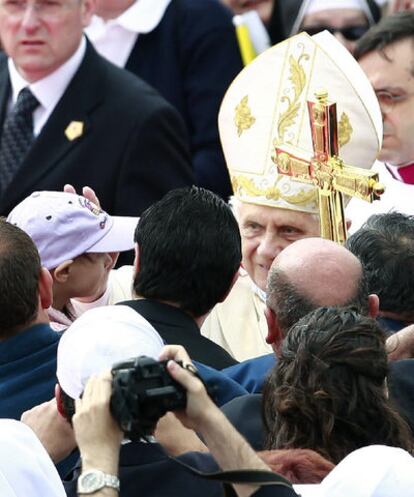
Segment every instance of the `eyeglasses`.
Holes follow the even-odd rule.
[[[316,26],[303,27],[300,29],[312,36],[322,31],[326,30],[330,32],[331,34],[340,33],[343,37],[349,41],[355,41],[362,37],[369,29],[369,25],[359,25],[349,26],[342,28],[335,28],[331,26],[320,25]]]
[[[377,97],[380,104],[381,109],[384,114],[390,113],[394,108],[396,104],[403,102],[409,98],[414,95],[414,93],[410,93],[401,95],[394,95],[388,91],[384,90],[375,91]]]
[[[72,2],[61,0],[38,0],[33,2],[29,2],[26,0],[0,0],[0,6],[8,15],[18,17],[23,17],[28,7],[32,7],[37,14],[42,17],[55,17],[62,13]]]

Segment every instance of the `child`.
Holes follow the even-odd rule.
[[[53,305],[48,311],[52,326],[56,329],[66,328],[85,309],[82,307],[105,305],[116,300],[111,295],[111,288],[108,284],[108,277],[117,260],[119,252],[134,249],[133,234],[139,218],[110,216],[86,198],[73,193],[43,191],[33,193],[14,208],[7,218],[8,222],[16,225],[30,235],[38,249],[42,263],[51,273],[53,280]],[[123,290],[117,301],[131,298],[132,269],[123,272],[122,285],[117,278],[118,290]],[[90,303],[72,305],[71,298],[85,300]]]

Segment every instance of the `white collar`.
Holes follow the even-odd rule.
[[[118,18],[105,21],[97,16],[93,16],[91,24],[112,25],[118,25],[131,32],[141,34],[145,34],[154,30],[161,21],[167,8],[172,0],[137,0],[134,4],[121,14]]]
[[[74,75],[78,69],[83,59],[86,49],[86,40],[83,36],[79,46],[75,52],[65,63],[52,73],[38,81],[30,84],[24,79],[18,71],[12,59],[8,58],[8,65],[12,90],[12,103],[15,103],[20,92],[23,88],[28,87],[39,102],[45,109],[54,108],[60,99]]]

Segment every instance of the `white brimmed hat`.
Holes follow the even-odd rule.
[[[150,323],[139,314],[128,306],[118,305],[114,306],[105,306],[87,311],[74,322],[64,333],[59,343],[57,355],[57,377],[60,385],[64,392],[72,398],[77,399],[81,395],[90,376],[98,374],[110,368],[116,363],[140,356],[147,356],[157,360],[164,345],[163,341],[160,336]]]

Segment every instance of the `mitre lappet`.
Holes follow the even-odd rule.
[[[235,195],[239,199],[244,202],[310,213],[321,213],[321,235],[342,242],[343,216],[342,194],[374,201],[382,193],[376,174],[369,171],[376,159],[381,147],[382,135],[382,118],[379,104],[371,84],[354,58],[332,35],[325,31],[312,37],[304,33],[292,37],[264,52],[242,70],[230,86],[223,100],[219,115],[220,136]],[[342,220],[338,219],[336,208],[342,211]]]

